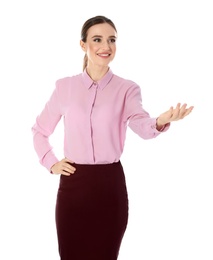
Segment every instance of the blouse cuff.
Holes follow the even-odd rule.
[[[170,126],[170,123],[168,123],[166,124],[159,129],[160,130],[156,129],[158,130],[156,131],[163,132],[167,131]]]
[[[43,159],[41,163],[44,167],[46,167],[47,170],[51,173],[52,173],[51,168],[53,165],[59,161],[54,154],[55,153],[50,152],[48,153],[47,153],[45,157]]]

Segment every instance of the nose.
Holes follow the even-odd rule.
[[[102,48],[105,49],[110,49],[110,44],[108,40],[104,41],[102,41]]]

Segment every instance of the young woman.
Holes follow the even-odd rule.
[[[147,139],[155,138],[169,128],[171,122],[184,118],[192,111],[193,107],[187,108],[187,104],[178,104],[155,118],[150,117],[149,113],[142,108],[140,87],[134,82],[115,75],[109,67],[110,62],[114,59],[116,52],[117,31],[113,22],[105,16],[96,16],[87,20],[82,27],[80,45],[85,54],[83,72],[77,75],[60,79],[56,82],[56,86],[49,100],[38,117],[32,129],[33,133],[34,146],[39,158],[40,163],[53,174],[60,174],[60,180],[56,205],[56,222],[60,259],[65,260],[114,260],[118,258],[119,250],[128,222],[128,195],[126,187],[125,177],[120,159],[124,145],[127,125],[142,138]],[[64,121],[64,158],[59,160],[54,154],[48,138],[54,131],[57,124],[62,117]]]

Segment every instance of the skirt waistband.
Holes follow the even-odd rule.
[[[71,163],[72,166],[80,168],[103,168],[103,167],[105,168],[117,166],[121,165],[120,159],[118,162],[109,163],[103,164],[85,164]]]

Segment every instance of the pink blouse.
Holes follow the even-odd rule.
[[[64,123],[64,157],[80,164],[105,164],[119,161],[124,147],[127,125],[143,139],[149,139],[157,137],[161,132],[156,129],[156,118],[151,118],[147,111],[143,110],[140,87],[135,82],[114,75],[110,69],[105,76],[99,82],[94,82],[89,76],[85,70],[83,73],[70,77],[63,78],[56,81],[56,86],[49,100],[46,104],[42,112],[38,116],[34,125],[32,128],[34,147],[38,155],[40,163],[49,170],[59,160],[55,155],[49,141],[49,137],[53,132],[59,120],[63,117]],[[164,132],[169,128],[169,124],[161,131]]]

